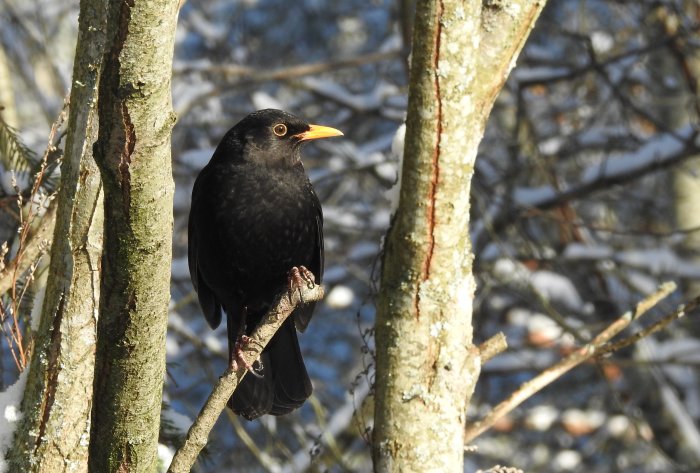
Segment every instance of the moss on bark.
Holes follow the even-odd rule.
[[[90,449],[90,470],[102,472],[120,471],[139,472],[154,472],[157,462],[157,444],[165,362],[165,339],[168,312],[174,187],[171,169],[170,138],[175,119],[171,102],[170,80],[178,2],[173,0],[139,1],[112,1],[108,13],[108,43],[99,90],[99,136],[95,148],[95,157],[102,175],[105,197],[105,224],[103,265],[95,379],[95,398]]]

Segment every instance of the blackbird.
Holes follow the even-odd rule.
[[[314,125],[284,111],[268,109],[249,114],[225,134],[210,160],[194,182],[188,228],[188,256],[190,275],[204,315],[212,329],[221,323],[222,313],[226,313],[230,363],[239,362],[240,345],[260,321],[278,294],[286,289],[290,271],[299,267],[303,276],[307,267],[320,283],[323,274],[324,254],[322,208],[300,160],[300,145],[310,140],[342,135],[340,131],[329,127]],[[314,303],[308,303],[297,307],[274,336],[228,402],[231,409],[250,421],[264,414],[283,415],[299,407],[311,394],[312,386],[302,358],[296,332],[306,330],[314,309]]]

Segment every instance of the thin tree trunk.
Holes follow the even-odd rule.
[[[109,38],[99,90],[99,137],[95,147],[95,157],[102,175],[105,197],[105,244],[95,379],[95,398],[90,446],[90,472],[154,472],[157,464],[157,444],[165,362],[165,339],[168,309],[171,254],[173,191],[170,150],[170,137],[175,118],[172,108],[170,84],[175,31],[178,7],[178,0],[125,0],[110,2],[107,31]]]
[[[657,70],[661,77],[656,82],[658,89],[662,122],[672,130],[676,130],[690,123],[697,123],[700,118],[700,51],[679,38],[669,42],[669,49],[665,49],[652,56],[652,60],[660,66]],[[700,154],[685,161],[673,169],[675,197],[675,216],[678,229],[685,232],[683,239],[679,243],[679,248],[685,259],[696,263],[700,262],[700,176]],[[682,20],[678,15],[679,11],[674,11],[668,6],[660,6],[655,10],[657,23],[669,38],[678,34],[677,29]],[[700,6],[695,1],[684,1],[682,5],[682,12],[689,18],[698,18],[700,14]],[[700,281],[687,281],[684,288],[686,298],[690,299],[700,294]],[[675,82],[668,81],[674,70],[680,71],[680,75]]]
[[[661,122],[671,130],[677,130],[691,123],[697,123],[700,116],[698,97],[700,90],[700,54],[695,47],[689,47],[682,35],[678,37],[678,27],[684,20],[678,15],[683,12],[687,18],[697,18],[700,10],[696,1],[681,2],[678,10],[662,4],[653,10],[648,22],[658,28],[659,34],[671,39],[666,47],[650,54],[650,69],[655,90],[653,107],[658,111]],[[698,449],[698,428],[689,418],[689,414],[674,390],[670,389],[663,370],[650,366],[638,373],[639,379],[652,386],[660,386],[650,392],[646,401],[647,405],[653,408],[654,415],[648,419],[654,432],[662,432],[657,441],[664,451],[678,462],[685,465],[699,465],[700,453]],[[696,155],[675,166],[671,174],[674,191],[675,221],[677,229],[684,232],[676,247],[686,262],[700,263],[700,166],[700,156]],[[700,295],[700,282],[687,279],[682,286],[684,298],[689,300]],[[686,330],[700,337],[700,329],[696,323],[685,320]]]
[[[418,4],[413,37],[413,52],[400,203],[386,241],[376,327],[377,359],[375,421],[373,436],[373,459],[375,472],[463,472],[465,410],[480,372],[480,357],[472,342],[472,301],[475,288],[468,228],[470,183],[479,142],[483,135],[486,119],[511,67],[544,3],[524,0],[508,2],[476,2],[420,0]]]
[[[16,129],[20,129],[20,125],[17,113],[14,97],[14,90],[12,77],[9,66],[9,61],[2,45],[0,45],[0,106],[3,106],[0,110],[0,117],[3,121]]]
[[[23,418],[17,431],[10,457],[11,471],[56,473],[87,471],[87,441],[90,431],[96,323],[99,294],[99,282],[103,216],[100,175],[92,157],[92,143],[97,139],[97,117],[96,108],[99,65],[103,56],[105,13],[104,0],[82,0],[78,40],[76,49],[65,155],[61,170],[61,186],[59,190],[47,289],[42,308],[41,319],[22,405]]]

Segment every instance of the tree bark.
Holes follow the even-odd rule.
[[[399,206],[386,239],[376,327],[377,357],[375,423],[373,435],[373,459],[375,472],[463,472],[465,410],[479,375],[480,363],[478,352],[472,345],[472,301],[475,288],[468,228],[470,183],[477,151],[491,107],[544,3],[526,0],[505,2],[471,2],[420,0],[418,4],[414,29],[408,112]]]
[[[82,0],[65,153],[62,165],[47,289],[42,308],[41,318],[22,405],[23,418],[16,434],[10,457],[11,471],[36,472],[87,472],[87,441],[90,429],[97,310],[99,299],[99,282],[103,216],[100,175],[92,156],[92,144],[97,136],[97,117],[96,108],[99,65],[103,56],[105,13],[103,0]]]
[[[102,175],[105,200],[105,223],[103,264],[95,378],[95,398],[90,445],[90,472],[153,472],[157,464],[157,445],[165,363],[165,339],[168,312],[174,187],[171,169],[170,138],[175,119],[172,109],[170,84],[175,31],[178,8],[178,0],[115,0],[110,2],[107,29],[109,37],[99,89],[99,136],[95,148],[95,157]]]

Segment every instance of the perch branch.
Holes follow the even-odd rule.
[[[206,444],[210,432],[234,391],[247,371],[242,363],[238,363],[241,367],[233,372],[229,367],[219,379],[202,409],[187,433],[183,443],[174,456],[167,473],[186,473],[190,471],[199,453]],[[323,296],[323,288],[318,285],[303,285],[280,295],[252,334],[250,343],[245,344],[242,348],[243,353],[242,357],[248,364],[252,364],[259,356],[261,352],[285,320],[302,301],[309,302],[321,300]]]

